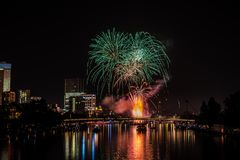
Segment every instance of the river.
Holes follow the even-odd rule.
[[[76,132],[70,131],[64,131],[60,133],[47,134],[43,136],[28,137],[24,139],[8,140],[2,140],[0,143],[0,159],[3,160],[78,160],[82,159],[91,160],[148,160],[176,160],[180,159],[187,160],[195,160],[216,159],[220,160],[225,159],[237,159],[233,157],[237,157],[240,152],[240,141],[231,137],[221,136],[211,136],[207,134],[200,133],[190,130],[183,130],[175,129],[174,124],[160,124],[154,129],[147,128],[147,132],[140,133],[136,131],[136,125],[106,124],[100,126],[100,133],[95,133],[91,131],[93,126],[89,126],[88,129]]]

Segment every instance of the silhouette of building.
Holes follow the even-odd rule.
[[[18,101],[20,104],[29,103],[30,103],[30,90],[28,89],[24,90],[19,90],[19,97]]]
[[[2,105],[3,101],[3,92],[7,92],[11,90],[10,84],[11,82],[11,64],[5,62],[1,62],[0,65],[0,105]]]
[[[84,79],[81,79],[77,78],[75,79],[65,79],[64,96],[64,108],[67,112],[68,111],[70,110],[69,106],[70,108],[69,99],[71,97],[75,97],[79,96],[84,93],[85,84]]]
[[[80,92],[84,92],[85,84],[84,79],[81,79],[77,78],[75,79],[65,79],[65,93],[69,93]]]
[[[3,96],[1,97],[3,97],[2,101],[3,99],[2,103],[3,105],[7,105],[15,102],[16,100],[16,96],[15,92],[11,91],[5,91],[7,92],[3,92]]]

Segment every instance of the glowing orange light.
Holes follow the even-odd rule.
[[[139,96],[138,96],[134,98],[133,106],[133,110],[132,111],[133,117],[142,117],[143,115],[143,102],[141,97]]]

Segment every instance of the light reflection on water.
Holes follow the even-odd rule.
[[[108,124],[110,125],[101,125],[101,133],[96,133],[84,131],[82,132],[65,132],[65,137],[64,141],[65,149],[65,160],[74,159],[79,159],[79,155],[81,153],[81,159],[114,159],[118,160],[123,159],[135,159],[139,160],[156,159],[171,159],[171,150],[175,151],[180,150],[186,145],[188,146],[194,145],[195,141],[195,135],[193,131],[176,131],[173,124],[159,124],[158,128],[153,130],[147,129],[146,133],[138,133],[136,130],[136,126],[120,125],[121,124],[114,125]],[[77,139],[76,137],[82,137],[81,139]],[[81,147],[81,152],[79,153],[79,149]],[[73,143],[69,143],[70,140]]]
[[[225,159],[226,155],[235,153],[238,150],[239,146],[233,146],[231,141],[222,136],[208,136],[200,134],[190,130],[175,130],[174,124],[159,124],[156,129],[151,130],[148,127],[146,133],[138,133],[135,125],[108,124],[108,125],[100,125],[101,131],[97,133],[92,132],[93,126],[89,126],[87,130],[77,132],[67,131],[62,134],[51,137],[48,137],[44,140],[36,140],[36,143],[16,142],[10,142],[0,143],[0,160],[16,160],[45,159],[73,160],[86,159],[99,160],[97,159],[110,160],[122,160],[126,159],[135,160],[148,160],[188,159],[207,159],[210,151],[215,159]],[[227,151],[224,146],[227,141]]]

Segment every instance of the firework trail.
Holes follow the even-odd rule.
[[[98,93],[102,94],[103,90],[107,90],[108,94],[113,94],[114,90],[118,95],[121,89],[123,94],[124,88],[128,88],[127,92],[131,91],[130,90],[130,86],[137,86],[141,85],[142,81],[153,82],[153,76],[160,76],[164,81],[168,81],[168,72],[167,72],[170,62],[168,57],[165,52],[165,48],[163,44],[150,34],[146,32],[138,32],[133,35],[124,33],[118,32],[114,29],[106,32],[107,33],[103,32],[95,38],[90,46],[91,50],[89,53],[88,72],[88,76],[87,81],[93,83],[97,87]]]
[[[133,34],[118,32],[114,29],[103,32],[94,39],[90,47],[88,66],[88,75],[87,82],[93,84],[97,89],[97,93],[101,96],[104,90],[109,95],[116,95],[123,98],[116,100],[112,99],[111,104],[116,112],[123,112],[129,109],[133,109],[137,106],[142,106],[139,108],[148,107],[147,101],[157,93],[162,85],[169,79],[168,72],[170,61],[165,51],[165,46],[153,36],[146,32],[137,32]],[[148,85],[154,82],[154,77],[157,77],[163,80],[155,82],[155,85]],[[143,109],[137,108],[138,112],[142,112]]]
[[[149,101],[156,109],[156,107],[152,101],[151,102],[151,98],[155,96],[160,90],[163,85],[164,85],[164,81],[160,80],[157,80],[153,85],[149,85],[149,84],[145,82],[144,81],[140,87],[132,86],[131,92],[128,94],[129,98],[129,99],[132,103],[133,109],[133,116],[137,117],[141,117],[143,116],[143,112],[145,112],[145,115],[148,115],[149,113]],[[138,114],[139,110],[140,110],[142,114]]]
[[[131,86],[131,92],[124,96],[118,99],[114,98],[113,96],[105,97],[102,102],[102,103],[104,106],[108,106],[110,110],[112,110],[117,113],[123,113],[128,111],[132,111],[132,115],[136,117],[141,117],[144,115],[148,115],[149,113],[149,107],[148,105],[150,101],[153,105],[155,105],[151,102],[151,98],[155,96],[159,91],[164,84],[165,83],[161,80],[157,80],[152,86],[145,82],[144,81],[140,87],[135,86]],[[145,114],[142,113],[145,112]]]
[[[98,92],[102,93],[103,89],[107,89],[109,93],[111,93],[113,88],[112,83],[117,80],[115,80],[115,75],[114,71],[116,67],[117,66],[121,63],[122,55],[126,53],[127,53],[128,47],[128,35],[123,33],[117,32],[116,32],[114,28],[113,31],[108,30],[106,33],[103,32],[94,39],[92,44],[89,47],[93,49],[89,52],[88,71],[88,76],[87,81],[91,82],[97,86]]]

